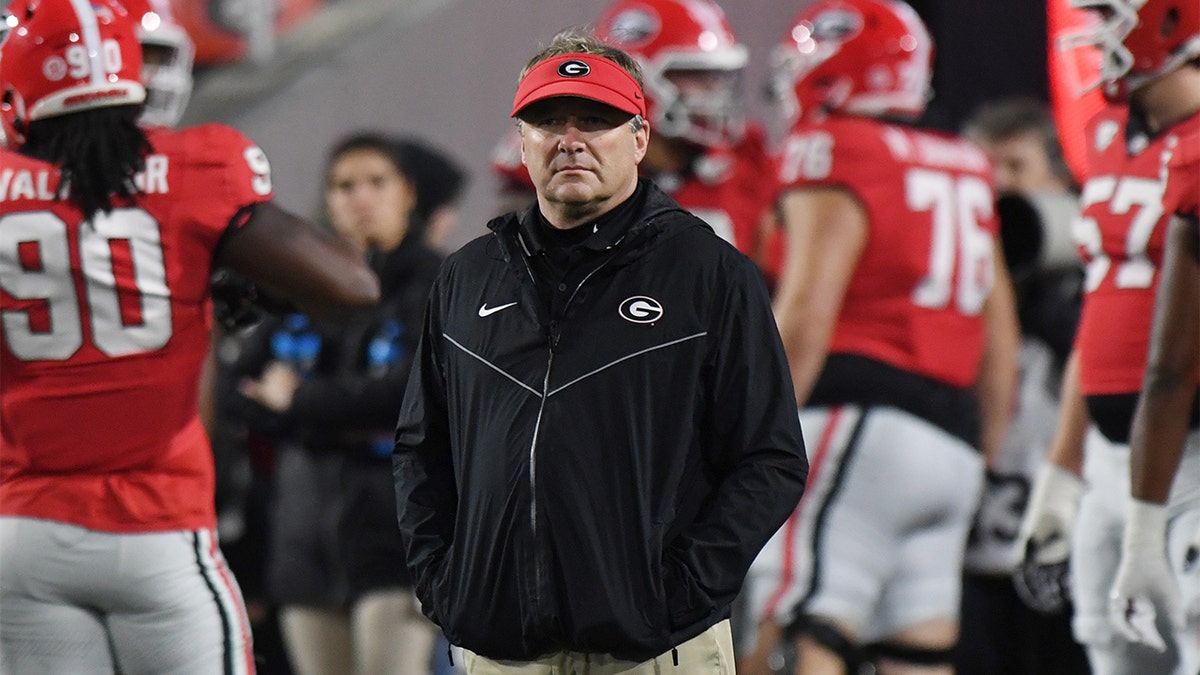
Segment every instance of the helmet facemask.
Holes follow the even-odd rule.
[[[1080,73],[1076,78],[1082,88],[1077,93],[1081,96],[1108,83],[1115,83],[1131,71],[1135,59],[1123,42],[1138,24],[1137,10],[1128,3],[1117,0],[1071,0],[1072,7],[1085,10],[1094,10],[1087,13],[1092,19],[1090,26],[1061,35],[1056,41],[1057,48],[1064,54],[1072,54],[1079,49],[1096,49],[1099,55],[1098,72],[1090,77]],[[1066,63],[1078,63],[1073,59],[1067,59]]]
[[[187,34],[181,27],[162,19],[152,11],[142,17],[139,35],[143,53],[143,66],[142,75],[148,91],[141,122],[155,126],[175,126],[179,124],[189,101],[193,85],[192,69],[194,57],[194,46]]]
[[[712,53],[701,56],[682,54],[666,54],[644,70],[646,93],[652,102],[651,125],[656,133],[666,137],[681,138],[708,148],[728,147],[741,139],[745,129],[745,119],[740,99],[741,73],[748,59],[745,47],[737,45],[722,53]]]
[[[1095,49],[1098,53],[1098,75],[1079,77],[1080,95],[1101,87],[1109,100],[1123,101],[1133,92],[1160,76],[1173,71],[1200,54],[1200,35],[1195,24],[1199,10],[1184,4],[1193,0],[1174,3],[1169,0],[1069,0],[1073,8],[1087,11],[1093,22],[1087,28],[1066,33],[1058,38],[1056,47],[1066,55],[1081,49]]]

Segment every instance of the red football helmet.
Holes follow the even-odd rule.
[[[1186,62],[1200,55],[1200,3],[1195,0],[1070,0],[1073,7],[1096,11],[1097,21],[1087,29],[1062,35],[1058,43],[1060,50],[1068,51],[1082,47],[1100,49],[1101,59],[1099,79],[1085,85],[1085,91],[1104,85],[1105,93],[1110,99],[1121,100],[1156,77],[1174,70]]]
[[[142,59],[133,24],[126,10],[114,0],[18,0],[11,5],[5,20],[10,29],[0,45],[0,82],[20,123],[102,107],[142,103],[146,94],[140,78]]]
[[[144,124],[155,126],[175,126],[180,122],[191,94],[193,85],[192,70],[195,52],[194,44],[188,34],[175,20],[168,0],[121,0],[137,24],[137,33],[142,46],[143,63],[142,78],[147,90],[147,96],[141,120]]]
[[[738,77],[748,62],[748,51],[734,36],[723,10],[712,0],[619,0],[607,8],[596,23],[595,36],[626,51],[637,59],[643,70],[649,122],[653,131],[666,137],[683,138],[707,147],[725,147],[740,139],[745,125],[738,93]]]
[[[772,90],[781,116],[790,126],[802,116],[819,110],[843,112],[871,116],[919,117],[924,111],[929,97],[933,55],[933,42],[921,19],[911,7],[898,0],[818,0],[800,12],[790,25],[784,40],[774,51],[771,61]]]
[[[502,181],[504,189],[520,190],[533,192],[535,188],[527,169],[522,161],[521,135],[513,129],[509,129],[491,151],[490,162],[492,172]]]

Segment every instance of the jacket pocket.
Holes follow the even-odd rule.
[[[663,554],[663,575],[669,621],[672,631],[689,627],[710,615],[715,608],[714,604],[707,594],[696,582],[694,576],[683,561],[673,555],[669,549]]]
[[[451,556],[448,552],[447,555],[429,566],[426,571],[415,583],[414,590],[421,604],[422,613],[439,626],[444,626],[443,622],[446,617],[445,608],[449,606],[447,580]]]

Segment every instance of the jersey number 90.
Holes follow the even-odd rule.
[[[172,334],[171,300],[158,221],[140,208],[118,208],[107,214],[98,212],[91,221],[74,229],[49,210],[14,213],[0,217],[0,289],[16,300],[33,301],[49,315],[49,324],[36,326],[30,311],[6,308],[1,317],[6,346],[13,355],[24,361],[69,359],[84,343],[84,321],[89,325],[92,342],[104,355],[115,357],[156,350],[166,345]],[[78,251],[84,298],[80,298],[71,265],[71,249],[73,233]],[[136,291],[136,309],[130,311],[131,299],[123,309],[121,292]],[[114,252],[128,247],[128,264],[116,264]]]

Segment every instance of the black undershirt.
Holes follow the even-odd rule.
[[[1111,442],[1119,444],[1130,444],[1132,425],[1139,393],[1127,393],[1125,394],[1091,395],[1086,397],[1086,403],[1089,415],[1101,433]],[[1200,427],[1200,408],[1196,404],[1195,397],[1191,406],[1192,412],[1188,427],[1193,430]],[[1196,397],[1200,397],[1199,389]]]
[[[591,222],[567,229],[554,228],[539,211],[525,231],[532,252],[529,258],[540,297],[555,318],[560,317],[570,294],[596,266],[605,253],[621,240],[632,225],[645,200],[646,190],[640,182],[638,187],[628,199]]]

